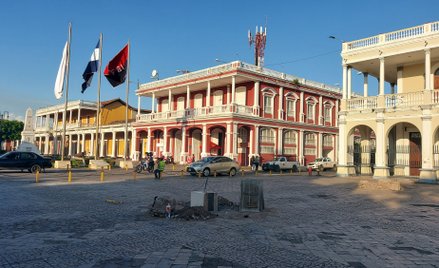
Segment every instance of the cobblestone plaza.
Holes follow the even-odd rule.
[[[64,172],[51,170],[42,174],[38,184],[34,182],[34,174],[0,172],[0,267],[358,267],[439,267],[439,227],[437,223],[439,207],[438,185],[413,184],[405,180],[402,192],[383,189],[367,189],[358,187],[361,177],[340,178],[328,173],[323,176],[287,175],[258,175],[263,182],[266,209],[262,212],[240,212],[236,210],[220,210],[217,217],[204,221],[155,218],[148,215],[148,210],[155,196],[189,202],[191,191],[204,189],[204,178],[166,174],[163,180],[153,180],[151,176],[139,175],[135,180],[130,173],[117,169],[106,173],[105,182],[100,182],[98,173],[91,171],[74,171],[72,183],[68,183]],[[209,178],[208,189],[238,204],[241,179],[253,177],[247,176]]]

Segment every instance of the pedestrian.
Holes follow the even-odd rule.
[[[250,160],[250,163],[252,171],[255,171],[255,156],[253,155]]]
[[[159,158],[157,162],[157,168],[154,172],[155,178],[157,179],[161,179],[161,174],[164,170],[165,169],[165,165],[166,165],[164,160],[162,159],[164,158]]]
[[[258,171],[259,164],[259,160],[260,161],[258,156],[256,156],[254,162],[255,167],[255,171]]]
[[[165,214],[166,218],[170,219],[171,218],[172,208],[170,204],[171,203],[168,203],[165,209]]]
[[[196,155],[192,154],[191,162],[194,163],[195,161],[195,156]]]

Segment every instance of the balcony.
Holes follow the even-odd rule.
[[[181,120],[198,119],[215,116],[234,115],[255,116],[255,117],[259,116],[258,112],[253,110],[253,106],[247,106],[235,104],[225,104],[227,105],[205,107],[197,108],[191,108],[183,110],[162,112],[147,114],[142,114],[137,116],[137,122],[144,123],[142,122],[147,122],[163,120]]]
[[[346,111],[351,112],[358,112],[375,109],[397,110],[415,109],[422,105],[433,104],[434,106],[439,105],[439,90],[432,90],[430,91],[421,91],[405,93],[395,94],[389,94],[381,96],[363,97],[359,97],[351,99],[346,100]]]
[[[394,43],[398,42],[402,40],[406,40],[415,39],[419,37],[425,36],[439,32],[439,22],[433,22],[413,27],[391,32],[370,37],[358,40],[343,43],[343,52],[345,52],[367,48],[388,44]]]

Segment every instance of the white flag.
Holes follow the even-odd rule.
[[[63,93],[63,89],[65,74],[67,63],[67,50],[68,42],[66,42],[63,52],[63,54],[56,80],[54,90],[54,92],[56,99],[60,99],[62,97]]]

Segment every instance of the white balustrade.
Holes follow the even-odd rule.
[[[404,108],[416,106],[424,104],[423,103],[423,91],[418,91],[420,92],[414,92],[397,94],[393,94],[385,95],[385,107],[388,108]]]
[[[373,109],[377,108],[377,97],[375,96],[371,97],[364,97],[355,98],[347,100],[347,110],[349,111],[358,110]]]
[[[424,33],[424,25],[419,25],[421,26],[417,26],[405,29],[392,32],[388,33],[385,34],[385,41],[387,42],[395,40],[404,39],[420,35]]]

